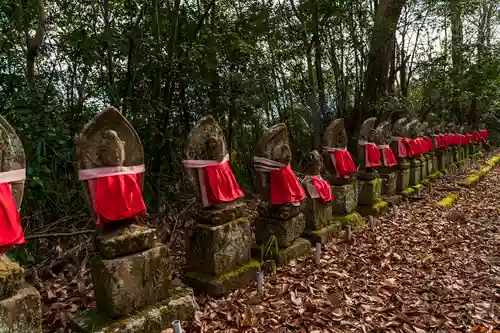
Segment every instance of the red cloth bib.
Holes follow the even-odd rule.
[[[368,142],[363,142],[365,143],[360,143],[361,146],[364,146],[365,150],[365,166],[368,167],[372,168],[377,167],[381,165],[381,155],[379,150],[376,145],[376,144]]]
[[[434,149],[433,144],[431,138],[427,137],[426,138],[425,136],[424,141],[426,145],[426,152],[430,152]]]
[[[410,140],[406,138],[399,138],[397,141],[398,153],[398,157],[401,158],[406,158],[410,157],[409,152],[409,142]]]
[[[347,149],[327,149],[330,155],[332,162],[333,163],[338,177],[342,178],[346,178],[348,177],[357,171],[355,164],[350,153]]]
[[[381,150],[381,153],[383,161],[383,165],[387,167],[391,167],[397,165],[397,162],[393,152],[391,148],[387,145],[377,147]]]
[[[409,148],[409,153],[410,157],[418,157],[422,154],[421,150],[422,149],[421,142],[416,139],[411,140],[411,138],[408,142]]]
[[[334,199],[330,184],[320,176],[306,176],[305,180],[310,180],[311,184],[308,184],[309,194],[310,194],[311,198],[320,200],[323,203],[332,202]],[[314,188],[312,190],[309,186],[310,185]]]
[[[13,197],[9,183],[1,183],[0,186],[0,254],[5,253],[9,247],[17,245],[25,244],[24,234],[22,230],[20,215]]]
[[[302,186],[301,185],[295,174],[292,170],[290,165],[279,168],[279,170],[270,170],[270,193],[271,203],[274,205],[278,205],[290,203],[295,204],[299,204],[306,196]]]
[[[466,137],[468,141],[468,143],[472,143],[474,141],[474,137],[473,137],[472,133],[466,133]]]
[[[208,166],[202,169],[204,176],[204,182],[208,203],[211,206],[225,202],[230,202],[236,199],[244,196],[244,194],[236,180],[233,172],[228,161],[221,164]]]
[[[489,135],[488,130],[484,129],[480,131],[481,135],[483,138],[487,138]]]
[[[90,190],[93,195],[93,205],[98,219],[97,223],[99,227],[103,227],[104,224],[131,218],[138,215],[144,215],[146,212],[146,207],[143,200],[141,188],[142,174],[122,174],[120,175],[106,176],[88,180]]]

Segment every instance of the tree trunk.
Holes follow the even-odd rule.
[[[27,75],[28,87],[32,89],[35,87],[35,75],[34,71],[35,61],[38,54],[43,41],[45,30],[45,18],[46,20],[45,8],[43,0],[38,0],[37,5],[38,19],[38,23],[36,31],[34,37],[27,42]]]
[[[357,133],[361,124],[367,117],[371,116],[372,108],[377,102],[379,98],[385,95],[388,89],[388,79],[391,56],[392,56],[392,42],[403,7],[406,2],[405,0],[380,0],[376,6],[376,11],[374,19],[374,24],[372,28],[367,68],[365,75],[364,93],[362,106],[358,108],[353,118],[351,130]]]
[[[318,88],[319,106],[320,112],[319,119],[315,119],[319,122],[316,125],[316,130],[321,133],[321,126],[322,120],[326,118],[327,113],[327,109],[323,74],[321,62],[322,54],[322,48],[319,33],[318,10],[318,0],[313,0],[313,40],[315,51],[315,59],[316,79]],[[314,149],[320,148],[319,146]]]
[[[455,116],[461,123],[465,122],[464,115],[460,111],[459,95],[457,90],[462,70],[462,53],[463,33],[461,9],[461,5],[459,0],[454,1],[450,1],[451,24],[452,54],[452,63],[453,67],[451,73],[452,81],[455,87],[452,94],[452,111]],[[476,104],[474,100],[472,104]],[[470,112],[473,112],[472,108]]]

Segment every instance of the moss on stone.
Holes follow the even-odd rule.
[[[453,207],[456,203],[458,199],[457,195],[455,194],[450,194],[446,196],[442,199],[442,200],[438,202],[438,205],[445,208],[449,208]]]
[[[321,229],[312,231],[308,230],[304,231],[304,237],[310,240],[312,244],[320,243],[324,244],[328,242],[335,237],[339,235],[340,231],[342,230],[342,226],[339,221]]]
[[[24,268],[20,267],[18,263],[12,261],[5,255],[0,255],[0,300],[7,298],[14,294],[21,286],[24,281]]]
[[[0,333],[42,333],[42,307],[40,294],[34,287],[24,284],[14,295],[6,299],[0,300]]]
[[[337,223],[343,228],[344,228],[348,225],[349,225],[354,228],[359,227],[366,225],[361,215],[357,212],[353,212],[353,213],[347,215],[341,216],[335,216],[336,223]]]
[[[411,187],[406,190],[408,191],[406,191],[408,196],[412,195],[415,191],[414,188]]]
[[[387,211],[389,206],[387,202],[383,201],[380,201],[370,206],[358,206],[358,212],[363,216],[370,216],[378,217],[382,215]]]
[[[191,290],[181,287],[179,287],[172,291],[172,296],[166,300],[147,307],[135,313],[120,319],[114,320],[96,309],[89,310],[77,317],[72,319],[73,328],[78,332],[83,333],[122,333],[126,331],[128,333],[157,333],[170,326],[172,321],[177,319],[182,321],[191,320],[197,307]]]
[[[473,174],[468,176],[466,176],[468,177],[464,180],[458,182],[459,185],[466,187],[471,187],[475,185],[479,180],[479,178],[477,175]]]

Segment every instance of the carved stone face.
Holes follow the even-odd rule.
[[[121,140],[116,132],[112,130],[106,130],[103,135],[102,139],[98,147],[98,158],[100,163],[105,166],[121,166],[125,160],[125,142]]]
[[[375,124],[377,120],[374,116],[365,120],[361,126],[360,130],[359,139],[362,140],[370,141],[374,134],[375,134],[374,127]]]
[[[291,155],[292,155],[290,147],[287,142],[282,142],[273,147],[271,152],[272,160],[277,161],[284,164],[289,164],[291,160]]]
[[[407,134],[405,130],[405,126],[407,122],[407,119],[405,118],[401,118],[396,121],[392,129],[392,132],[394,136],[403,137],[407,137]]]
[[[391,126],[389,122],[385,121],[385,122],[380,123],[375,130],[375,133],[373,137],[373,140],[376,144],[381,145],[389,144],[391,140],[391,133],[390,128]]]
[[[347,144],[347,135],[344,126],[344,119],[337,119],[332,121],[325,131],[323,139],[323,146],[327,147],[338,148],[345,148]]]
[[[323,166],[323,159],[321,155],[315,150],[313,150],[306,155],[306,174],[311,175],[319,175]]]

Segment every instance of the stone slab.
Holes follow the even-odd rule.
[[[427,164],[428,164],[427,160],[423,160],[425,161],[422,161],[421,166],[421,180],[427,178],[428,173],[427,172]]]
[[[420,166],[415,166],[417,167],[411,167],[410,170],[410,179],[409,186],[414,186],[420,183],[421,177],[421,170]]]
[[[394,206],[399,205],[402,203],[403,197],[400,195],[394,195],[396,196],[387,197],[383,197],[383,200],[381,201],[384,201],[388,203],[389,207],[393,207]]]
[[[253,241],[253,231],[249,219],[245,218],[238,219],[221,225],[213,226],[215,225],[197,224],[187,234],[187,271],[196,272],[208,275],[217,276],[233,270],[237,267],[247,263],[250,259],[250,252]]]
[[[228,294],[232,290],[246,287],[250,283],[256,279],[256,273],[260,268],[260,262],[252,260],[244,265],[237,267],[232,271],[220,276],[214,276],[203,274],[196,272],[188,272],[186,275],[187,284],[194,288],[195,291],[207,294],[212,297],[221,297]]]
[[[266,244],[272,236],[276,237],[279,247],[284,248],[289,247],[294,241],[297,238],[302,234],[305,228],[306,222],[304,214],[300,213],[300,214],[290,219],[286,220],[271,219],[263,217],[259,217],[256,221],[255,226],[255,232],[256,242],[259,244]]]
[[[332,240],[334,238],[340,235],[342,229],[342,225],[337,222],[337,223],[330,225],[319,230],[305,230],[303,237],[309,239],[312,244],[320,243],[325,244]]]
[[[365,226],[365,222],[362,216],[357,212],[353,212],[353,213],[341,216],[335,216],[334,219],[344,230],[347,226],[351,226],[352,229],[360,228],[364,226]]]
[[[390,173],[380,174],[380,177],[382,182],[381,195],[384,196],[393,196],[396,194],[397,186],[397,176],[396,172],[392,172]]]
[[[376,203],[380,201],[382,188],[382,182],[380,178],[375,179],[370,181],[359,181],[359,186],[358,205],[371,205]]]
[[[327,203],[323,203],[316,199],[308,198],[305,200],[305,206],[303,210],[306,220],[306,229],[311,230],[317,230],[323,228],[327,226],[331,223],[332,217],[332,206],[331,202]]]
[[[311,249],[311,243],[307,240],[303,238],[297,238],[288,248],[280,249],[277,255],[275,255],[275,261],[277,266],[286,265],[291,261],[295,259],[304,257],[308,255]]]
[[[0,299],[4,299],[9,297],[13,295],[21,286],[24,282],[24,268],[20,267],[18,263],[12,261],[5,255],[0,255]]]
[[[388,207],[389,207],[388,203],[384,201],[379,201],[378,203],[368,206],[358,206],[358,212],[363,216],[370,216],[378,217],[384,214],[388,211]]]
[[[92,262],[91,269],[94,285],[97,306],[99,310],[114,318],[125,316],[144,307],[166,298],[170,296],[171,284],[171,269],[168,254],[168,248],[164,245],[160,244],[154,248],[132,255],[112,259],[108,259],[98,256]]]
[[[140,252],[154,247],[156,240],[156,230],[154,229],[137,225],[131,224],[110,232],[102,233],[104,232],[98,232],[96,236],[96,247],[100,254],[105,258],[110,259],[129,254]]]
[[[358,203],[358,186],[356,182],[352,182],[344,185],[333,186],[331,187],[335,198],[332,204],[332,213],[339,215],[348,214],[354,211]]]
[[[409,187],[410,179],[410,169],[408,168],[406,169],[399,169],[396,174],[397,178],[397,184],[396,189],[397,193],[401,192],[405,190]]]
[[[72,319],[72,325],[75,330],[80,333],[160,333],[167,328],[171,327],[173,320],[189,321],[194,318],[194,314],[198,307],[191,290],[187,288],[177,287],[172,292],[172,296],[161,302],[156,303],[137,312],[129,316],[115,320],[111,318],[97,309],[91,309]]]
[[[24,284],[14,295],[9,298],[0,301],[0,333],[42,333],[42,307],[40,294],[34,287]]]
[[[196,221],[201,224],[221,225],[231,221],[233,221],[245,216],[247,204],[239,200],[235,201],[221,204],[215,207],[210,207],[200,210],[196,216]]]

